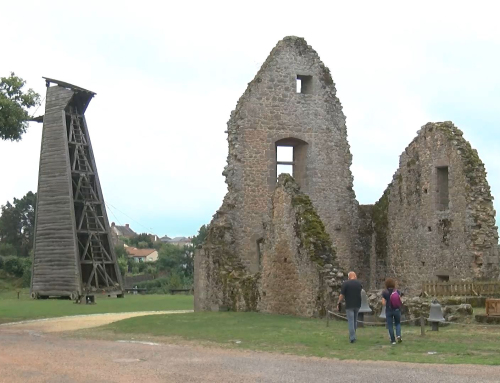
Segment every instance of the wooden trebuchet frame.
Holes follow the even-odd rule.
[[[95,93],[61,81],[46,78],[47,85],[46,108],[43,118],[43,129],[40,160],[34,242],[34,254],[31,285],[31,297],[36,298],[55,296],[81,300],[83,296],[105,293],[123,297],[123,286],[122,279],[111,239],[110,228],[89,134],[84,114],[89,103]]]

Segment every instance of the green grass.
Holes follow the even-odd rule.
[[[429,363],[458,363],[500,365],[500,354],[499,350],[500,328],[466,327],[461,326],[440,328],[439,332],[431,332],[428,326],[425,338],[420,336],[420,327],[403,326],[403,343],[391,346],[385,327],[367,327],[358,329],[358,341],[354,344],[348,343],[348,332],[346,322],[333,321],[328,328],[324,320],[298,318],[294,317],[253,313],[222,313],[203,312],[187,314],[151,316],[128,319],[102,327],[101,333],[122,338],[144,336],[180,338],[186,340],[219,345],[227,347],[343,359],[399,361]]]
[[[19,301],[17,298],[17,291],[0,292],[0,323],[4,323],[23,320],[56,317],[72,315],[80,315],[102,313],[112,313],[142,311],[179,310],[188,310],[193,309],[193,296],[187,295],[138,295],[126,294],[124,299],[102,297],[97,295],[95,305],[77,304],[70,300],[49,299],[47,300],[34,300],[29,297],[29,291],[25,289],[21,291]]]

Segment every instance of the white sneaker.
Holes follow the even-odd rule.
[[[392,345],[396,345],[396,342],[391,342]]]

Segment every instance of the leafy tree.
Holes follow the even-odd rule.
[[[17,255],[17,251],[15,247],[9,243],[1,243],[0,241],[0,256],[15,256]]]
[[[205,240],[206,237],[208,232],[208,225],[202,225],[199,230],[197,235],[192,238],[192,243],[195,249],[196,247],[197,249],[198,245],[202,245]]]
[[[145,271],[147,275],[148,274],[153,275],[155,278],[158,273],[157,268],[154,266],[150,264],[149,263]]]
[[[115,246],[115,252],[117,259],[123,258],[127,259],[128,257],[125,249],[124,246]]]
[[[128,271],[128,263],[127,259],[123,257],[119,257],[118,259],[118,263],[122,276],[126,276],[125,275]]]
[[[132,274],[139,274],[139,269],[138,265],[134,265],[136,266],[133,266],[131,272],[132,270]]]
[[[0,77],[0,139],[4,140],[19,141],[21,137],[27,130],[29,117],[28,109],[40,104],[40,95],[30,89],[26,91],[22,90],[26,82],[21,78],[16,76],[12,71],[10,77]]]
[[[128,244],[129,246],[133,246],[139,248],[153,248],[153,243],[148,233],[142,233],[134,237],[130,238],[129,237]]]
[[[27,257],[33,246],[34,227],[36,202],[36,194],[30,191],[21,199],[14,198],[12,205],[9,201],[5,206],[1,206],[0,227],[0,241],[4,244],[9,244],[14,247],[18,256]]]
[[[165,271],[169,274],[179,274],[185,276],[192,276],[194,271],[193,255],[193,251],[192,247],[186,246],[182,248],[171,244],[164,244],[159,252],[159,257],[157,263],[158,270]]]
[[[22,277],[24,272],[24,266],[23,259],[16,257],[10,257],[4,261],[4,270],[9,274],[16,277]]]

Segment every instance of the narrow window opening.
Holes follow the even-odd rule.
[[[287,173],[294,177],[293,171],[294,165],[294,150],[293,146],[277,146],[277,176],[283,173]]]
[[[284,258],[284,263],[287,263],[287,258]]]
[[[297,81],[296,89],[297,93],[308,94],[314,93],[313,92],[313,85],[312,76],[304,75],[297,75],[296,79]]]
[[[423,267],[424,265],[425,267],[425,261],[421,261]]]
[[[430,226],[427,227],[427,228],[430,233],[432,231],[432,227]]]
[[[427,194],[428,193],[428,189],[426,188],[424,188],[424,194]]]
[[[263,245],[264,239],[262,238],[260,238],[256,241],[257,249],[258,263],[260,267],[262,261]]]
[[[448,176],[448,167],[437,167],[437,204],[438,210],[445,211],[449,209],[449,194],[448,185],[449,181]]]

